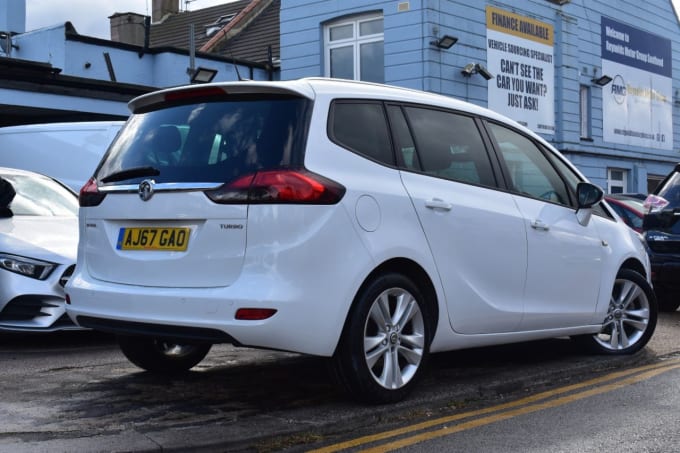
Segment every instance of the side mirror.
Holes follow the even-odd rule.
[[[585,182],[578,183],[576,192],[577,196],[577,202],[578,208],[576,214],[578,222],[583,226],[587,226],[592,215],[592,207],[603,199],[604,193],[602,189],[593,184]]]
[[[601,201],[603,199],[604,193],[602,189],[595,185],[590,183],[584,182],[580,182],[577,186],[577,202],[579,210],[584,209],[590,208]]]

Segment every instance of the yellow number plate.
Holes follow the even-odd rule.
[[[175,251],[184,251],[187,249],[190,233],[190,228],[184,227],[167,228],[163,227],[129,227],[120,229],[118,238],[116,248],[120,250],[152,250]]]

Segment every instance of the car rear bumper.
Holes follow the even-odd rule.
[[[177,340],[232,343],[238,345],[276,349],[326,356],[332,355],[348,308],[345,301],[350,300],[338,287],[326,292],[299,291],[269,276],[242,278],[231,287],[209,288],[165,288],[122,285],[84,279],[76,274],[68,288],[70,302],[67,306],[67,311],[72,320],[82,326],[123,335],[144,335]],[[277,310],[273,316],[260,320],[243,320],[235,318],[238,308],[264,308]]]

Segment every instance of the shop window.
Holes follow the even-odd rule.
[[[384,43],[383,20],[382,14],[374,14],[346,19],[328,24],[324,28],[325,74],[328,77],[384,83]]]
[[[648,174],[647,177],[647,193],[653,193],[654,191],[660,183],[664,178],[664,176],[662,175],[654,175]]]

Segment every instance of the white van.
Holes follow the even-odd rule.
[[[36,124],[4,127],[0,127],[0,166],[15,168],[37,172],[53,177],[77,191],[81,188],[93,173],[103,155],[124,123],[123,121],[95,121],[87,122]]]

